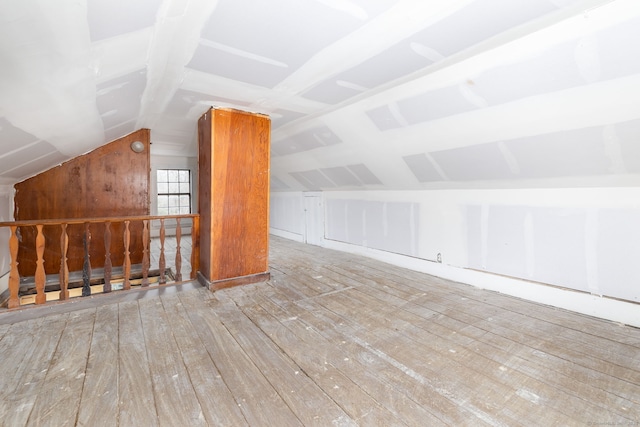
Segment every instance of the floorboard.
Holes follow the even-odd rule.
[[[158,426],[158,420],[150,370],[142,324],[139,310],[138,301],[119,303],[118,323],[119,327],[119,352],[118,403],[119,409],[118,420],[120,425],[125,426],[141,425],[150,426]]]
[[[169,317],[172,330],[188,373],[199,404],[208,425],[233,426],[239,426],[248,425],[234,398],[224,381],[214,362],[209,355],[205,346],[193,324],[190,322],[187,310],[178,295],[174,294],[161,297],[163,306]]]
[[[44,380],[39,388],[36,400],[27,423],[28,426],[71,426],[75,425],[83,388],[95,318],[95,309],[85,309],[70,314],[52,358]]]
[[[0,314],[0,354],[4,366],[0,378],[0,426],[328,426],[421,426],[640,425],[640,329],[629,327],[479,289],[364,258],[272,237],[270,249],[271,281],[211,292],[194,283],[117,293]],[[167,238],[169,259],[176,252]]]
[[[99,326],[94,328],[84,382],[83,389],[91,392],[83,392],[79,408],[77,425],[89,427],[95,426],[106,427],[118,426],[118,376],[119,364],[118,305],[112,304],[97,308],[95,322]]]
[[[142,325],[144,332],[144,339],[158,418],[161,426],[175,426],[181,424],[197,427],[206,425],[205,419],[195,394],[191,381],[184,364],[182,355],[172,334],[170,317],[165,314],[161,298],[138,301]]]
[[[300,421],[289,408],[281,397],[244,351],[232,335],[221,322],[211,304],[204,304],[199,293],[186,293],[180,296],[185,301],[193,308],[189,313],[192,323],[207,326],[199,329],[200,339],[204,342],[211,359],[215,361],[217,366],[249,425],[261,425],[296,426],[301,425]]]

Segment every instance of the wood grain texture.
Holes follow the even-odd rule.
[[[193,217],[191,239],[191,247],[190,266],[191,264],[190,279],[194,281],[197,277],[197,272],[199,271],[200,253],[200,216]]]
[[[35,299],[36,304],[44,304],[46,301],[46,297],[44,293],[44,289],[46,277],[45,273],[44,262],[45,238],[43,231],[43,225],[37,225],[36,228],[37,232],[36,237],[36,244],[35,246],[36,256],[35,285],[37,294]]]
[[[159,264],[158,266],[160,274],[159,283],[162,284],[166,283],[165,268],[166,270],[165,251],[165,224],[164,219],[160,219],[160,228],[159,237],[160,245]]]
[[[212,132],[214,127],[213,114],[213,109],[210,109],[198,119],[198,200],[199,228],[200,232],[199,237],[199,255],[198,260],[201,273],[206,280],[211,280],[212,274],[212,247],[214,239],[213,232],[213,217],[212,213],[214,200],[212,196],[214,187],[213,176],[213,157]]]
[[[0,352],[6,367],[0,378],[0,425],[14,426],[35,425],[179,425],[240,426],[251,425],[428,426],[633,425],[640,420],[640,369],[635,355],[640,354],[640,330],[466,286],[361,257],[275,238],[271,238],[271,281],[211,292],[193,283],[82,299],[76,303],[0,313]],[[40,318],[29,318],[34,311],[45,315]]]
[[[305,426],[350,425],[355,425],[355,421],[341,408],[336,405],[335,401],[320,388],[308,374],[308,366],[301,367],[287,353],[283,352],[278,343],[267,337],[257,324],[247,317],[238,315],[236,306],[233,300],[222,293],[216,302],[210,305],[217,314],[223,324],[235,338],[237,342],[274,387],[278,393]],[[315,351],[319,350],[317,341]]]
[[[103,274],[104,282],[104,292],[106,293],[111,292],[111,278],[112,272],[111,249],[111,242],[112,238],[111,229],[111,222],[105,222],[104,227],[104,240],[105,250],[104,275]]]
[[[204,304],[193,305],[191,304],[185,305],[180,298],[181,293],[171,295],[162,295],[161,299],[176,341],[178,345],[196,395],[204,416],[208,424],[214,426],[246,426],[247,424],[238,404],[234,398],[217,368],[216,363],[208,354],[205,343],[201,340],[196,329],[190,320],[188,311],[197,310],[209,310]]]
[[[262,273],[245,276],[237,277],[226,279],[217,280],[212,282],[205,281],[204,285],[208,287],[208,289],[212,291],[224,289],[233,287],[243,285],[266,281],[270,279],[270,272],[265,272],[267,273]]]
[[[149,226],[149,221],[144,219],[143,224],[143,247],[142,270],[142,281],[141,283],[143,287],[149,286],[149,279],[148,277],[150,265],[150,260],[149,245],[150,241]]]
[[[119,342],[118,362],[119,366],[118,381],[119,412],[118,416],[119,424],[123,426],[133,426],[137,425],[154,426],[159,425],[150,371],[141,318],[137,301],[120,303],[118,308]]]
[[[119,404],[118,387],[119,355],[118,336],[118,306],[113,304],[97,308],[95,316],[95,323],[100,326],[95,328],[91,340],[91,348],[86,367],[86,374],[84,380],[84,390],[91,390],[91,393],[83,392],[80,403],[76,425],[89,427],[98,426],[118,426],[118,408]]]
[[[185,425],[197,427],[206,425],[204,415],[191,384],[189,375],[185,367],[178,347],[173,336],[169,320],[164,311],[161,300],[157,299],[148,299],[139,301],[140,314],[144,331],[145,343],[154,392],[156,408],[160,426],[170,426]]]
[[[142,129],[26,180],[16,184],[14,219],[18,220],[31,220],[138,215],[149,215],[150,133],[149,129]],[[20,256],[20,275],[33,277],[36,265],[34,246],[35,236],[34,231],[23,228]],[[72,272],[81,270],[83,261],[82,226],[69,225],[69,268]],[[101,232],[95,234],[91,255],[94,268],[102,267],[105,258],[103,238]],[[132,250],[134,263],[139,263],[142,257],[142,247],[141,243],[142,223],[134,223],[132,227]],[[60,263],[59,245],[48,245],[45,266],[47,274],[55,273]],[[60,227],[45,227],[44,231],[47,242],[60,242]],[[114,247],[122,247],[122,226],[114,223]],[[130,148],[130,143],[135,140],[142,141],[147,149],[142,153],[134,153]],[[116,265],[122,265],[122,253],[115,253],[112,262]]]
[[[10,226],[11,233],[9,241],[10,262],[11,266],[10,268],[9,287],[10,295],[8,303],[8,308],[14,308],[19,307],[19,295],[20,277],[18,264],[19,241],[17,234],[18,227],[14,226]]]
[[[83,257],[82,276],[83,280],[82,295],[84,297],[91,295],[91,279],[92,271],[90,259],[91,237],[92,237],[89,223],[85,223],[83,238],[83,244],[84,250]]]
[[[0,419],[5,426],[22,426],[26,425],[41,387],[49,370],[51,360],[67,322],[68,314],[61,315],[31,320],[14,324],[0,342],[0,353],[5,361],[12,361],[12,367],[3,371],[0,390]],[[40,337],[36,334],[46,326],[50,332]]]
[[[130,221],[124,221],[124,228],[123,243],[124,251],[123,272],[124,280],[123,285],[123,289],[127,290],[131,289],[130,279],[131,269],[131,257],[130,246],[131,240],[130,225]]]
[[[176,227],[175,232],[176,248],[175,265],[175,281],[183,281],[182,274],[182,265],[181,242],[182,232],[180,218],[176,218]]]
[[[211,282],[216,281],[268,272],[268,229],[270,153],[270,121],[267,116],[228,109],[211,109],[199,120],[200,152],[199,167],[201,231],[200,267],[204,277]]]
[[[68,258],[67,260],[68,245],[67,224],[61,224],[60,251],[61,256],[60,261],[59,283],[60,287],[60,300],[65,300],[69,298],[68,283],[69,279]],[[105,273],[105,279],[106,277],[106,271]]]
[[[213,312],[210,307],[189,310],[189,317],[192,323],[203,325],[198,331],[200,338],[203,342],[211,359],[215,361],[217,367],[234,396],[238,405],[249,425],[262,425],[297,426],[301,425],[299,420],[282,399],[282,398],[239,345],[233,336],[224,326],[217,317],[208,315]],[[191,307],[198,307],[198,301],[202,301],[202,296],[192,293],[184,293],[179,297]]]
[[[67,324],[61,336],[52,358],[45,378],[38,391],[38,395],[26,426],[76,426],[76,419],[82,394],[87,363],[95,319],[95,309],[88,309],[71,313],[68,318]]]

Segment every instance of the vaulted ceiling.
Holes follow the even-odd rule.
[[[278,190],[420,189],[439,188],[639,185],[640,163],[640,2],[634,0],[37,0],[5,0],[0,3],[0,183],[11,184],[142,127],[152,129],[152,155],[196,156],[196,120],[210,106],[232,107],[269,114],[272,119],[272,188]]]

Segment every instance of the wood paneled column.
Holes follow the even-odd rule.
[[[198,121],[199,152],[199,203],[200,225],[200,267],[199,280],[212,290],[243,284],[253,283],[269,279],[268,258],[270,149],[270,121],[269,116],[230,109],[211,108]]]

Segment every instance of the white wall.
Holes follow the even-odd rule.
[[[10,258],[8,242],[10,233],[8,228],[2,228],[0,231],[0,294],[8,289],[8,282],[10,266]],[[13,221],[13,187],[10,185],[0,185],[0,221]]]
[[[592,188],[390,191],[366,191],[324,192],[325,217],[324,246],[366,255],[417,270],[486,288],[630,324],[640,325],[640,306],[620,301],[640,302],[640,269],[636,268],[640,255],[640,187],[620,187],[616,188]],[[273,193],[271,219],[274,235],[280,230],[302,236],[304,224],[294,222],[299,215],[302,193]],[[439,253],[442,263],[437,263]]]
[[[157,169],[189,169],[191,172],[191,213],[198,213],[198,202],[197,198],[198,194],[197,188],[198,180],[198,161],[197,157],[185,157],[169,156],[151,155],[150,162],[151,166],[150,181],[150,211],[151,215],[158,215],[157,202]],[[160,222],[152,221],[151,226],[150,233],[153,238],[159,235]],[[175,223],[170,221],[165,224],[166,228],[166,234],[170,236],[175,234]],[[183,233],[190,233],[191,220],[181,222],[182,230]]]
[[[198,206],[197,198],[198,166],[198,161],[197,157],[187,157],[169,156],[151,155],[150,160],[151,171],[150,178],[150,209],[151,215],[157,215],[157,169],[189,169],[191,172],[191,192],[192,196],[191,201],[191,209],[192,213],[197,212]]]
[[[301,242],[304,240],[304,229],[303,192],[272,192],[270,199],[270,229],[271,233],[277,235]]]

